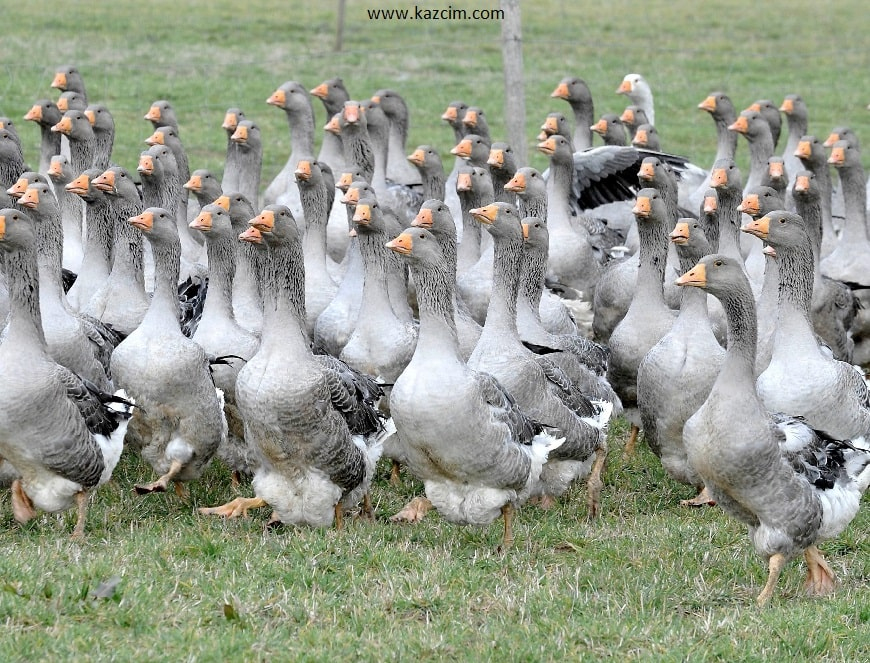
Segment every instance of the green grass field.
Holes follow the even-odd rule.
[[[669,480],[647,449],[624,459],[625,423],[614,424],[601,519],[587,523],[583,486],[576,488],[548,513],[528,505],[518,514],[515,546],[500,554],[500,524],[481,530],[457,527],[432,514],[418,526],[392,525],[386,519],[421,489],[409,476],[398,491],[387,483],[385,466],[374,487],[377,522],[350,521],[344,530],[263,530],[268,512],[229,523],[196,515],[196,507],[221,503],[234,496],[226,469],[215,463],[185,501],[172,494],[136,498],[132,484],[154,478],[148,466],[125,455],[112,481],[93,498],[84,543],[70,542],[74,514],[41,517],[23,527],[13,523],[7,494],[0,495],[0,660],[407,660],[728,660],[867,660],[870,656],[870,517],[865,509],[841,537],[822,546],[841,584],[833,597],[813,601],[802,596],[803,565],[790,563],[767,610],[753,605],[767,574],[741,527],[717,510],[688,511],[676,505],[692,491]],[[30,163],[37,163],[38,130],[20,118],[37,98],[58,96],[49,87],[56,65],[75,62],[85,77],[91,99],[107,103],[118,124],[114,161],[132,169],[151,127],[142,118],[152,101],[167,97],[176,108],[192,166],[221,171],[226,139],[220,125],[226,107],[238,105],[262,126],[265,145],[263,185],[284,165],[289,148],[285,116],[264,101],[284,80],[297,79],[309,87],[340,74],[354,96],[369,96],[383,86],[403,93],[412,111],[410,146],[429,142],[448,152],[453,135],[438,118],[446,104],[457,97],[485,108],[496,137],[503,132],[502,83],[498,23],[369,22],[364,9],[403,6],[395,0],[349,2],[343,52],[333,53],[336,4],[271,0],[244,5],[223,0],[187,2],[48,3],[43,0],[7,11],[0,47],[0,114],[14,118]],[[800,92],[810,106],[810,130],[820,136],[843,123],[870,141],[868,17],[863,1],[844,0],[832,8],[804,0],[691,4],[662,2],[597,4],[547,0],[523,7],[529,139],[549,110],[568,110],[547,96],[562,76],[574,73],[588,80],[598,113],[621,111],[626,101],[613,93],[624,74],[637,70],[653,84],[664,146],[707,167],[716,149],[713,123],[695,107],[712,89],[725,89],[740,108],[763,96],[779,104],[786,93]],[[452,1],[454,8],[493,8],[493,4]],[[120,579],[113,591],[98,591],[102,583]],[[326,120],[318,101],[318,125]]]

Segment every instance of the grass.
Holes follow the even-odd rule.
[[[870,517],[865,509],[841,537],[822,546],[842,584],[834,597],[812,601],[801,596],[802,564],[789,563],[769,609],[753,606],[766,574],[741,527],[717,510],[687,511],[675,505],[690,491],[669,481],[646,448],[632,459],[623,459],[624,421],[614,427],[601,519],[588,523],[581,486],[548,513],[529,506],[519,514],[514,548],[499,554],[500,526],[474,530],[450,525],[434,514],[417,527],[391,525],[385,520],[421,489],[413,480],[396,490],[379,474],[374,491],[378,522],[351,521],[345,530],[262,530],[268,513],[230,523],[199,517],[195,507],[220,503],[232,497],[227,470],[215,463],[185,501],[171,495],[136,498],[129,489],[154,475],[139,459],[125,455],[111,483],[93,499],[84,543],[69,542],[73,515],[43,516],[23,528],[13,523],[8,507],[0,511],[0,659],[319,660],[343,658],[402,660],[597,660],[613,656],[625,660],[866,660],[870,654]],[[407,97],[413,115],[409,147],[430,142],[447,153],[453,136],[438,118],[448,102],[457,98],[484,106],[496,137],[504,132],[498,23],[397,23],[364,20],[364,8],[401,5],[391,0],[349,2],[344,52],[334,54],[334,4],[268,0],[245,6],[223,0],[190,2],[49,3],[37,0],[6,22],[0,48],[0,113],[16,119],[28,159],[37,161],[38,130],[20,118],[38,97],[57,95],[48,87],[57,64],[77,63],[93,100],[107,103],[118,125],[114,160],[132,169],[151,127],[141,119],[152,101],[168,97],[176,108],[192,166],[221,170],[226,138],[220,126],[225,108],[238,104],[261,125],[265,144],[263,185],[281,168],[290,149],[284,115],[263,102],[282,81],[295,78],[309,87],[338,74],[359,97],[389,85]],[[605,7],[547,0],[523,7],[529,139],[549,110],[568,110],[547,96],[562,76],[576,73],[589,81],[599,113],[622,110],[625,99],[612,93],[625,73],[639,70],[654,86],[665,148],[709,165],[716,148],[712,122],[694,107],[712,89],[725,89],[740,108],[763,96],[780,102],[785,93],[800,92],[810,107],[810,130],[823,137],[834,125],[850,124],[859,135],[870,136],[869,94],[859,83],[870,68],[870,51],[864,48],[868,19],[862,1],[844,0],[834,9],[804,0],[764,3],[737,0],[715,10],[653,0],[642,5],[616,0]],[[102,582],[121,579],[105,599],[94,597]],[[748,152],[741,143],[739,155],[744,169]]]

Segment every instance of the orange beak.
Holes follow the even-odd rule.
[[[504,187],[507,190],[515,193],[524,192],[526,188],[526,179],[524,174],[520,173],[516,173],[513,177]]]
[[[278,88],[266,101],[266,103],[272,105],[279,107],[283,107],[286,102],[286,93],[282,90]]]
[[[88,176],[83,173],[65,186],[65,190],[80,196],[86,195],[88,191],[90,181]]]
[[[328,87],[325,81],[310,91],[310,94],[316,97],[321,99],[325,99],[328,95]]]
[[[441,116],[441,119],[446,121],[451,122],[455,121],[457,117],[457,109],[453,106],[449,106]]]
[[[569,92],[568,87],[566,83],[559,83],[549,97],[554,98],[568,99],[570,93]]]
[[[471,175],[468,173],[460,173],[457,178],[456,188],[457,192],[466,192],[472,190],[472,184]]]
[[[324,124],[324,130],[337,135],[341,134],[341,129],[338,117],[336,113],[329,121],[325,126]]]
[[[780,162],[773,162],[768,165],[769,175],[775,179],[781,179],[783,176],[784,168],[784,164]]]
[[[704,110],[708,112],[715,112],[717,106],[715,97],[712,95],[708,95],[699,105],[698,103],[698,108]]]
[[[349,181],[345,194],[341,200],[342,203],[348,205],[356,205],[359,200],[359,188],[350,188],[350,183]]]
[[[490,152],[487,162],[487,164],[495,168],[502,168],[504,165],[504,155],[503,150],[496,148],[492,148]]]
[[[633,144],[641,145],[642,146],[647,144],[648,138],[647,131],[643,129],[639,129],[636,133],[634,138],[632,141]]]
[[[824,147],[831,147],[840,140],[839,134],[833,131],[828,137],[823,144]]]
[[[349,104],[344,107],[344,117],[345,121],[349,124],[354,124],[359,122],[360,118],[360,107],[354,104]]]
[[[471,153],[471,141],[466,139],[462,139],[456,146],[449,151],[453,154],[462,158],[466,158],[470,157]]]
[[[792,99],[784,99],[779,109],[782,113],[791,114],[794,109],[794,104]]]
[[[351,172],[343,172],[336,186],[336,187],[345,192],[349,194],[349,188],[353,181],[353,176]],[[346,199],[342,199],[342,202],[346,203]],[[347,198],[347,195],[344,197]]]
[[[371,97],[371,101],[376,104],[379,104],[380,102],[380,96],[378,95],[374,95]]]
[[[415,227],[431,228],[433,224],[433,218],[431,210],[426,208],[420,210],[413,220],[411,225]]]
[[[470,109],[466,111],[466,112],[464,117],[462,121],[464,125],[473,128],[477,126],[478,120],[478,115],[476,111]]]
[[[69,105],[68,100],[64,97],[60,97],[56,103],[57,106],[60,111],[65,112],[69,110]]]
[[[68,135],[72,127],[72,123],[70,118],[64,116],[58,123],[51,127],[51,131],[58,132]]]
[[[152,230],[153,226],[153,213],[146,211],[139,215],[131,218],[128,221],[132,226],[143,232],[148,232]]]
[[[633,87],[632,83],[628,80],[624,79],[619,86],[616,91],[617,94],[627,94],[633,91]]]
[[[164,136],[162,132],[158,130],[153,132],[152,135],[145,139],[145,143],[151,146],[159,144],[164,146]]]
[[[480,208],[474,208],[470,210],[471,216],[477,221],[486,225],[491,225],[495,222],[499,208],[494,204],[490,204]]]
[[[423,150],[418,148],[412,154],[407,157],[408,161],[409,161],[417,166],[423,166],[425,159],[425,154]]]
[[[67,78],[65,72],[57,72],[52,80],[51,87],[57,89],[64,91],[67,87]]]
[[[210,231],[212,227],[212,213],[207,211],[201,211],[193,221],[189,225],[190,228],[204,232]]]
[[[225,115],[222,125],[221,124],[222,128],[228,131],[231,130],[235,131],[238,123],[238,118],[236,114],[228,111]]]
[[[760,210],[759,202],[757,194],[748,194],[741,202],[737,209],[738,211],[747,213],[748,215],[753,216],[757,214]]]
[[[541,152],[548,156],[552,156],[556,150],[556,141],[551,137],[537,144],[537,149]]]
[[[810,178],[806,176],[797,176],[794,186],[794,191],[799,192],[804,192],[809,190],[810,186]]]
[[[703,209],[705,213],[710,214],[718,210],[718,198],[711,196],[704,198],[704,207]]]
[[[522,233],[524,241],[528,240],[529,232],[529,224],[525,223],[521,223],[522,229]]]
[[[115,171],[107,170],[93,180],[93,183],[96,188],[102,191],[112,192],[115,187]]]
[[[716,188],[717,187],[725,186],[727,183],[727,171],[723,168],[712,169],[710,182],[712,187]]]
[[[37,122],[42,119],[42,109],[40,105],[34,104],[24,117],[23,119]]]
[[[684,245],[688,243],[690,235],[689,224],[685,222],[678,222],[669,236],[671,242],[678,245]]]
[[[188,181],[182,186],[191,191],[197,192],[201,190],[202,186],[201,176],[196,175],[192,175]]]
[[[765,240],[768,238],[769,230],[769,217],[765,216],[759,219],[753,220],[745,226],[741,227],[741,231],[745,232]]]
[[[229,211],[230,207],[230,198],[226,195],[221,195],[212,203],[217,205],[223,208],[224,210]]]
[[[63,169],[61,161],[59,160],[52,159],[49,169],[47,174],[51,177],[58,177],[62,175]]]
[[[249,225],[255,228],[261,232],[270,232],[274,229],[275,217],[273,210],[263,210],[258,216],[249,221]]]
[[[845,148],[841,147],[834,147],[829,158],[827,162],[835,166],[841,166],[845,164]]]
[[[311,163],[307,160],[300,160],[297,164],[294,174],[297,180],[308,181],[311,177]]]
[[[162,114],[160,109],[157,105],[152,105],[149,110],[143,118],[143,119],[148,120],[154,122],[158,122],[162,119]]]
[[[17,180],[14,185],[7,190],[7,194],[14,199],[20,199],[24,195],[27,190],[28,184],[28,180],[22,177]]]
[[[550,135],[557,133],[558,129],[558,123],[556,118],[551,117],[547,117],[541,127],[542,132],[545,134],[543,138],[540,138],[540,140],[545,140]]]
[[[603,118],[594,124],[595,125],[590,126],[590,130],[602,136],[606,134],[607,128],[607,122]]]
[[[809,158],[811,155],[811,145],[809,141],[800,141],[793,155],[799,158]]]
[[[356,204],[355,213],[352,220],[356,223],[362,225],[368,225],[371,220],[371,207],[367,204]]]
[[[635,204],[631,212],[636,216],[642,218],[648,218],[651,213],[651,204],[650,199],[646,196],[638,196]]]
[[[386,243],[386,247],[397,253],[405,255],[412,253],[413,239],[410,233],[402,233],[392,240]]]
[[[752,104],[745,110],[756,111],[754,112],[759,112],[761,111],[761,107],[759,103],[756,102]]]
[[[627,107],[620,116],[620,120],[625,123],[633,124],[635,120],[635,114],[633,110]]]
[[[38,190],[33,187],[28,187],[23,195],[19,200],[19,205],[32,209],[37,207],[39,203],[39,197]]]
[[[145,175],[149,175],[153,174],[154,168],[153,161],[153,157],[150,155],[141,155],[138,163],[137,171]]]
[[[245,126],[238,126],[230,138],[233,142],[240,143],[246,143],[248,139],[248,128]]]
[[[261,232],[254,227],[250,227],[239,235],[239,240],[254,244],[262,244],[262,237]]]
[[[0,240],[1,240],[5,237],[6,231],[6,219],[4,215],[0,215]]]
[[[678,278],[675,282],[676,285],[683,286],[705,287],[707,282],[706,275],[706,266],[700,263]]]
[[[638,178],[642,180],[649,181],[653,180],[655,177],[655,168],[653,164],[649,163],[642,163],[640,169],[638,173]]]
[[[95,126],[95,115],[94,111],[90,109],[85,109],[84,114],[93,128],[94,124]]]
[[[739,116],[734,123],[728,126],[728,129],[743,134],[747,133],[748,127],[748,122],[745,116]]]

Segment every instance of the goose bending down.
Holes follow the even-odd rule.
[[[109,479],[120,457],[132,403],[121,397],[102,392],[89,382],[54,361],[47,349],[41,323],[36,231],[30,218],[20,210],[5,208],[0,211],[0,255],[8,278],[11,308],[6,337],[0,348],[0,457],[12,464],[19,475],[12,483],[12,511],[16,520],[22,524],[36,515],[35,508],[51,512],[65,510],[75,502],[79,512],[73,535],[76,539],[83,537],[89,491]]]
[[[757,380],[758,394],[769,410],[800,417],[809,425],[836,439],[856,438],[870,434],[870,394],[862,375],[848,363],[836,360],[821,349],[812,326],[810,309],[813,284],[813,254],[811,241],[804,219],[797,214],[778,211],[747,224],[743,230],[764,240],[774,247],[780,275],[777,327],[770,364]]]
[[[285,111],[289,127],[291,150],[287,162],[267,187],[263,196],[265,204],[279,203],[288,205],[296,218],[302,220],[302,212],[298,189],[293,175],[298,161],[302,156],[314,154],[314,112],[308,92],[301,84],[295,81],[286,81],[265,102]]]
[[[238,498],[225,505],[200,512],[233,517],[246,514],[249,509],[269,504],[274,510],[272,521],[296,525],[341,527],[344,511],[365,499],[366,510],[371,513],[368,492],[386,428],[373,405],[382,392],[373,380],[352,372],[334,358],[312,354],[305,329],[304,272],[300,236],[290,209],[283,205],[270,205],[249,222],[253,225],[240,237],[245,241],[261,244],[259,277],[264,291],[264,321],[260,348],[240,371],[236,383],[237,404],[244,421],[245,439],[257,458],[252,482],[255,498]]]
[[[607,450],[605,431],[612,409],[609,403],[592,403],[571,381],[567,374],[545,356],[534,355],[520,340],[516,324],[516,309],[523,250],[522,224],[515,206],[505,203],[494,203],[472,211],[472,217],[483,225],[493,238],[494,248],[493,290],[481,338],[469,360],[469,367],[491,374],[504,385],[528,415],[557,429],[566,439],[565,443],[551,454],[549,462],[542,472],[542,499],[545,505],[565,492],[574,479],[587,478],[587,500],[590,518],[597,516],[600,507],[601,473]]]
[[[409,262],[417,288],[421,322],[420,339],[411,361],[396,382],[390,395],[391,409],[406,466],[424,483],[427,499],[414,501],[394,519],[416,521],[433,505],[448,521],[466,524],[487,525],[501,515],[504,520],[503,546],[513,541],[512,523],[515,508],[539,490],[541,471],[549,453],[561,443],[520,410],[514,400],[492,376],[470,369],[460,352],[451,304],[453,280],[436,239],[424,228],[413,228],[405,231],[386,245]]]
[[[149,207],[143,213],[128,220],[151,244],[155,262],[155,288],[151,304],[140,326],[114,349],[111,365],[114,379],[141,407],[137,408],[127,430],[126,443],[138,451],[160,476],[153,483],[136,485],[136,493],[165,492],[170,482],[175,482],[176,493],[182,493],[181,482],[196,480],[209,463],[227,434],[227,423],[223,413],[223,394],[216,390],[209,371],[209,358],[199,345],[181,333],[177,292],[181,248],[174,214],[163,208]]]
[[[215,386],[225,394],[223,408],[229,430],[215,453],[237,474],[251,474],[254,463],[252,451],[244,440],[243,422],[237,406],[236,391],[237,376],[242,367],[258,350],[259,338],[238,324],[233,311],[232,291],[236,268],[238,235],[233,227],[229,212],[218,204],[205,205],[190,227],[204,234],[209,255],[209,284],[200,322],[191,338],[211,357],[227,357],[227,361],[213,366],[211,372]]]
[[[703,489],[703,481],[689,462],[683,438],[683,426],[707,398],[724,361],[725,351],[715,337],[707,311],[707,295],[702,291],[683,291],[679,315],[671,328],[643,358],[637,371],[637,401],[645,440],[660,459],[665,470],[672,479],[695,487],[701,494],[680,504],[691,506],[711,504],[711,498]],[[670,234],[670,240],[677,248],[682,273],[688,272],[711,249],[699,220],[681,219]]]
[[[92,316],[126,336],[139,326],[147,311],[151,301],[144,288],[143,253],[141,234],[126,221],[144,211],[141,199],[135,183],[127,171],[119,166],[113,166],[92,181],[94,186],[105,193],[111,210],[110,221],[114,226],[114,244],[111,271],[108,278],[94,294],[83,310],[84,314]]]
[[[778,418],[784,425],[777,426],[756,391],[754,374],[756,337],[755,312],[751,290],[739,262],[719,254],[708,255],[676,282],[681,285],[703,288],[721,300],[728,318],[728,348],[724,364],[707,400],[685,425],[684,436],[688,457],[715,500],[728,514],[747,525],[754,548],[768,561],[768,579],[756,602],[762,605],[770,601],[784,564],[802,552],[809,568],[805,589],[815,596],[833,591],[833,573],[815,543],[838,535],[857,513],[862,494],[870,481],[870,456],[865,443],[840,441],[818,434],[796,420]]]

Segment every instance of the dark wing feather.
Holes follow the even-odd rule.
[[[513,439],[522,444],[531,444],[533,438],[544,430],[543,424],[532,419],[523,413],[513,398],[492,375],[479,371],[475,376],[481,391],[485,400],[495,412],[495,416],[509,427],[512,434]]]
[[[558,388],[558,396],[563,403],[580,417],[590,417],[597,414],[596,409],[589,399],[577,390],[567,374],[558,366],[547,358],[542,356],[536,356],[537,362],[541,367],[547,380]]]
[[[314,355],[325,369],[326,378],[332,404],[345,420],[351,433],[361,435],[373,434],[382,430],[382,416],[377,407],[377,402],[383,395],[383,391],[375,379],[352,368],[342,361],[330,355]]]

